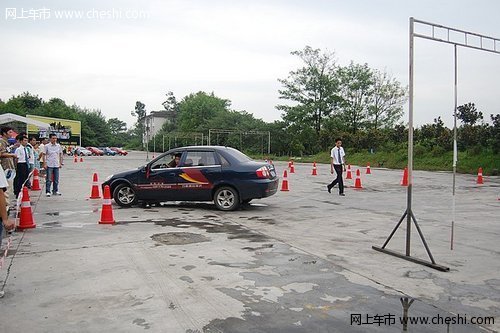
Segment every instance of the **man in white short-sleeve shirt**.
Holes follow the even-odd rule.
[[[44,162],[43,163],[43,168],[47,170],[46,177],[46,196],[49,197],[51,196],[50,188],[51,190],[51,184],[53,181],[53,195],[62,195],[59,191],[59,171],[63,164],[63,154],[61,146],[57,142],[57,138],[56,134],[50,134],[49,138],[50,142],[45,145],[43,155]]]
[[[344,192],[343,177],[343,171],[345,171],[345,153],[343,147],[341,147],[342,143],[341,139],[337,138],[335,141],[335,147],[331,151],[331,171],[332,175],[335,170],[337,176],[335,180],[327,186],[328,193],[331,193],[331,189],[337,184],[339,184],[339,196],[345,196]]]

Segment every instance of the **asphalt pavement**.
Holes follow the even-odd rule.
[[[103,200],[90,199],[93,172],[97,172],[101,181],[112,173],[146,164],[146,153],[133,152],[127,156],[88,157],[81,163],[68,158],[61,172],[60,196],[44,197],[44,191],[30,192],[36,228],[12,234],[12,244],[0,273],[0,282],[5,295],[0,300],[0,332],[365,332],[400,332],[405,329],[403,313],[406,305],[407,315],[430,323],[410,323],[405,328],[410,332],[500,332],[500,178],[485,177],[485,185],[477,185],[473,175],[458,175],[453,247],[451,251],[452,175],[446,172],[414,172],[413,211],[436,262],[451,270],[444,272],[373,250],[372,246],[382,246],[406,208],[406,187],[400,185],[402,171],[373,168],[371,176],[361,167],[362,190],[353,189],[354,180],[347,180],[346,197],[339,196],[335,187],[329,194],[325,186],[332,180],[328,165],[318,164],[318,176],[311,176],[312,165],[295,162],[295,173],[288,175],[290,191],[252,202],[233,212],[221,212],[211,203],[168,202],[159,206],[122,208],[113,203],[115,225],[98,225]],[[416,229],[411,229],[411,256],[429,261]],[[405,253],[406,226],[404,222],[386,248]],[[278,174],[282,175],[286,162],[275,162]]]

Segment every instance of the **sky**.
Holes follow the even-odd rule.
[[[281,87],[278,78],[286,78],[289,72],[302,66],[300,60],[289,52],[302,49],[307,45],[334,53],[338,64],[366,63],[372,68],[387,71],[404,85],[408,85],[409,17],[494,37],[500,39],[500,0],[413,1],[397,0],[308,0],[280,0],[226,1],[179,0],[41,1],[3,0],[0,9],[0,99],[4,100],[27,91],[46,100],[56,97],[88,109],[99,109],[108,118],[119,118],[132,127],[135,119],[131,114],[137,100],[143,102],[148,112],[162,110],[166,92],[173,91],[178,100],[191,93],[206,91],[231,101],[233,109],[248,112],[268,122],[280,119],[282,113],[274,107],[281,103],[278,91]],[[453,123],[454,91],[454,76],[453,45],[416,38],[415,43],[415,85],[414,120],[416,125],[427,123],[440,116],[449,127]],[[500,54],[458,47],[458,105],[472,101],[484,115],[500,113],[498,98],[500,82]],[[405,113],[404,124],[409,119]]]

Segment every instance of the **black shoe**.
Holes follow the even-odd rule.
[[[331,192],[331,186],[329,185],[327,185],[327,189],[330,194]]]
[[[345,194],[343,193],[339,193],[339,196],[345,196]]]

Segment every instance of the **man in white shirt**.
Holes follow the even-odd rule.
[[[59,191],[59,173],[60,169],[63,165],[63,154],[61,146],[57,142],[57,138],[56,134],[50,134],[49,136],[50,142],[45,145],[43,155],[43,168],[47,171],[46,176],[46,196],[49,197],[51,196],[50,188],[51,190],[51,184],[53,181],[53,195],[62,195]]]
[[[343,171],[345,171],[345,153],[343,147],[341,147],[342,143],[341,139],[337,138],[335,141],[335,147],[331,151],[331,175],[335,171],[337,176],[335,180],[327,186],[328,193],[331,193],[331,190],[338,182],[339,186],[339,196],[345,196],[344,192],[343,177]]]
[[[16,175],[14,181],[14,193],[16,198],[17,198],[28,178],[29,174],[29,169],[30,151],[27,146],[28,142],[28,138],[20,133],[17,138],[20,144],[20,145],[15,152],[17,160],[17,166]]]
[[[2,242],[3,230],[3,226],[8,230],[12,230],[15,226],[15,222],[8,218],[7,209],[7,204],[6,199],[4,195],[0,193],[0,220],[1,218],[0,225],[0,247]],[[8,183],[3,169],[0,164],[0,192],[5,192],[8,186]]]

